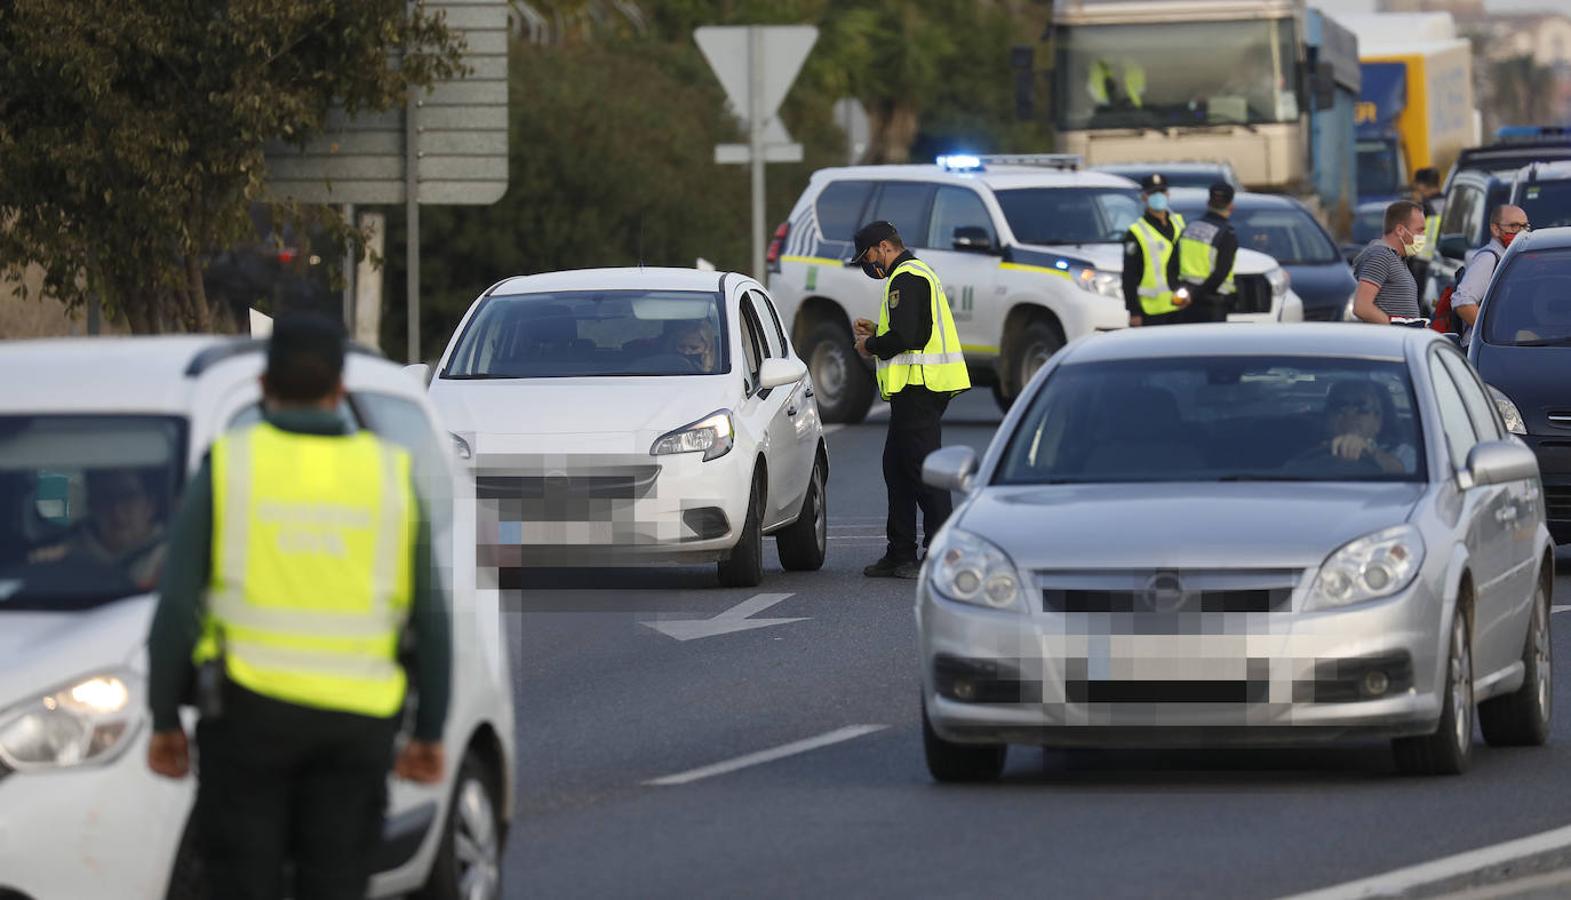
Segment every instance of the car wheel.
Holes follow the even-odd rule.
[[[947,783],[970,783],[994,781],[1002,774],[1007,756],[1007,745],[978,745],[958,744],[942,739],[932,728],[924,704],[922,714],[924,752],[928,770],[936,781]]]
[[[822,419],[827,422],[854,424],[864,419],[873,401],[876,384],[873,376],[856,352],[851,334],[833,321],[821,321],[809,331],[802,345],[802,356],[807,363]]]
[[[827,510],[824,466],[821,459],[815,462],[807,493],[797,520],[776,535],[777,551],[783,568],[789,571],[815,571],[821,568],[825,559],[827,546]]]
[[[1451,630],[1442,713],[1437,730],[1431,735],[1401,738],[1393,742],[1394,756],[1399,769],[1410,774],[1437,775],[1460,774],[1468,768],[1471,758],[1473,730],[1473,677],[1466,612],[1459,606],[1455,611]]]
[[[739,539],[726,558],[718,564],[717,571],[720,584],[724,587],[755,587],[763,581],[761,516],[762,502],[762,491],[756,474],[750,495],[749,506]]]
[[[1014,396],[1018,396],[1038,371],[1065,343],[1062,335],[1055,326],[1045,321],[1036,321],[1029,324],[1015,343],[1009,369]]]
[[[1551,641],[1549,592],[1541,581],[1535,592],[1532,612],[1523,653],[1525,676],[1522,686],[1511,694],[1491,699],[1479,705],[1479,718],[1485,740],[1493,746],[1540,746],[1548,741],[1552,707]]]
[[[424,900],[498,900],[501,896],[501,858],[503,846],[503,831],[496,778],[479,758],[471,751],[464,758],[459,770],[438,851],[426,883],[417,896]]]

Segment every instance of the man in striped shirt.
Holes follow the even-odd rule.
[[[1361,321],[1388,325],[1393,317],[1418,318],[1420,314],[1417,283],[1407,264],[1407,259],[1421,253],[1426,243],[1424,212],[1420,204],[1400,199],[1386,208],[1383,236],[1370,243],[1359,255],[1354,264],[1358,285],[1354,303],[1354,314]]]

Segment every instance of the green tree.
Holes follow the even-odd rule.
[[[0,263],[14,282],[28,262],[44,267],[43,290],[77,307],[95,290],[109,313],[123,316],[139,334],[180,327],[202,331],[229,327],[227,312],[211,308],[203,286],[202,259],[209,253],[255,236],[249,208],[263,194],[263,145],[272,140],[302,141],[320,129],[335,99],[353,112],[385,109],[403,102],[407,90],[458,73],[461,42],[437,17],[420,10],[410,17],[404,0],[185,0],[14,0],[0,5]],[[401,64],[389,64],[389,50],[403,50]],[[333,220],[340,237],[348,237],[348,226]]]

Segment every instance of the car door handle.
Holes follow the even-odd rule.
[[[809,384],[804,388],[803,395],[806,398],[811,398],[815,396],[812,386]]]
[[[788,417],[793,417],[797,415],[799,411],[796,405],[794,403],[787,407],[786,413]]]

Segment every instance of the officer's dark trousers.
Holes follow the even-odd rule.
[[[921,468],[926,456],[941,447],[941,419],[950,397],[909,385],[890,398],[891,413],[883,457],[883,468],[888,497],[887,540],[886,558],[899,561],[915,560],[917,544],[917,511],[920,506],[923,520],[924,546],[930,543],[933,536],[952,511],[952,500],[948,491],[927,487],[921,480]]]
[[[200,847],[211,898],[227,900],[277,900],[288,895],[297,900],[363,900],[380,837],[397,720],[317,710],[276,701],[231,685],[225,691],[225,708],[220,719],[202,719],[197,728],[199,783],[196,810]],[[285,882],[285,860],[293,862],[293,884]]]

